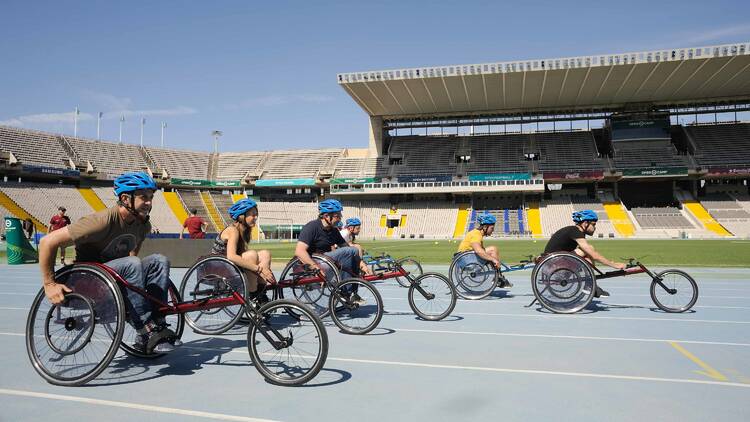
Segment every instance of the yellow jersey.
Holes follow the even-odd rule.
[[[469,251],[473,250],[471,243],[479,243],[483,246],[483,237],[482,233],[479,229],[475,229],[468,232],[465,237],[460,244],[458,248],[458,252],[462,252]]]

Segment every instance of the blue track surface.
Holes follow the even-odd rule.
[[[666,314],[655,309],[647,293],[648,280],[640,276],[608,280],[601,285],[613,295],[580,315],[551,315],[536,308],[524,308],[532,299],[528,270],[506,274],[516,285],[510,292],[498,291],[481,302],[460,300],[452,316],[438,323],[416,320],[407,303],[407,290],[389,282],[378,283],[387,311],[378,329],[364,337],[341,335],[329,320],[330,351],[325,369],[307,387],[287,388],[269,385],[249,363],[244,326],[218,337],[200,336],[186,330],[183,347],[167,357],[154,361],[143,361],[120,354],[98,379],[84,387],[66,388],[49,385],[33,371],[26,355],[23,332],[28,307],[39,287],[37,266],[0,267],[0,421],[85,420],[130,421],[145,418],[154,421],[232,420],[331,421],[343,418],[360,421],[549,420],[597,421],[602,420],[747,420],[750,412],[750,290],[746,269],[688,269],[700,284],[701,295],[693,313]],[[176,283],[185,270],[173,270]],[[424,268],[446,272],[447,266]]]

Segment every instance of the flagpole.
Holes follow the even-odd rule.
[[[77,106],[75,107],[74,118],[74,137],[77,137],[77,124],[79,112],[79,107]]]
[[[165,129],[167,126],[166,122],[161,122],[161,147],[164,148],[164,135]]]
[[[124,125],[125,119],[124,113],[123,115],[121,115],[119,126],[119,143],[122,143],[123,123]]]
[[[100,140],[100,127],[101,121],[103,114],[104,113],[100,112],[98,113],[97,128],[97,140]]]
[[[141,122],[140,141],[140,146],[143,147],[143,136],[145,121],[146,121],[145,117],[142,117]]]

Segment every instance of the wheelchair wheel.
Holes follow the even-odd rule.
[[[413,280],[422,275],[423,271],[421,266],[419,262],[413,259],[409,258],[405,258],[397,261],[397,264],[401,266],[405,271],[409,273],[409,277]],[[406,277],[396,277],[396,280],[401,287],[408,288],[411,284],[410,280]]]
[[[204,301],[232,297],[232,291],[235,290],[244,297],[246,297],[246,285],[243,271],[229,260],[220,256],[210,256],[199,259],[187,272],[181,283],[179,296],[186,301]],[[208,335],[217,335],[225,332],[234,326],[244,313],[244,308],[242,304],[233,305],[185,313],[185,322],[197,333]]]
[[[280,385],[298,385],[306,383],[317,375],[326,361],[328,349],[328,339],[326,331],[320,318],[307,307],[291,300],[277,300],[266,304],[258,311],[250,316],[250,326],[248,332],[248,346],[250,357],[256,368],[269,382]],[[298,315],[297,319],[291,315]]]
[[[451,314],[457,302],[457,294],[455,288],[444,275],[436,273],[425,273],[416,279],[410,287],[408,291],[408,298],[409,304],[414,313],[424,320],[429,320],[434,321],[441,320]]]
[[[361,279],[352,278],[343,281],[331,294],[329,307],[331,311],[331,317],[334,322],[344,333],[356,335],[366,334],[376,328],[383,316],[383,303],[381,295],[373,285]],[[361,301],[354,301],[354,293],[360,297]]]
[[[655,274],[670,291],[666,290],[656,281],[652,281],[650,288],[650,294],[653,301],[660,309],[666,312],[675,313],[685,312],[694,306],[698,298],[698,288],[697,284],[693,278],[683,271],[671,269]]]
[[[577,255],[569,253],[553,253],[543,258],[534,268],[532,275],[532,288],[536,298],[544,308],[556,313],[575,313],[588,306],[593,298],[596,287],[596,279],[592,269],[588,263]]]
[[[338,285],[341,280],[339,272],[337,267],[333,260],[323,255],[315,254],[311,257],[321,269],[323,274],[320,282],[315,281],[302,284],[297,284],[297,280],[304,279],[310,280],[312,277],[303,277],[298,275],[304,271],[304,265],[298,258],[294,258],[290,261],[282,272],[279,283],[289,284],[292,293],[290,297],[307,306],[316,314],[322,318],[328,315],[329,311],[330,292],[333,286]],[[281,287],[277,287],[276,293],[276,297],[283,298],[287,295]]]
[[[499,273],[491,262],[483,260],[472,251],[468,251],[460,254],[455,257],[452,262],[449,271],[449,275],[458,295],[465,299],[476,300],[484,298],[490,295],[497,286],[499,278]]]
[[[117,283],[106,271],[94,265],[80,264],[63,268],[55,274],[55,280],[59,283],[64,284],[74,292],[66,295],[64,302],[54,305],[47,300],[42,288],[33,301],[27,320],[26,329],[26,345],[28,355],[35,370],[49,383],[64,386],[72,386],[81,385],[93,379],[107,367],[116,353],[122,337],[125,314],[125,305]]]
[[[122,339],[119,347],[128,354],[137,357],[147,359],[155,359],[164,356],[166,353],[145,353],[133,346],[136,341],[137,331],[129,322],[126,314],[126,320],[124,327]],[[174,331],[178,339],[182,336],[184,330],[185,318],[183,314],[171,314],[164,317],[170,329]],[[170,280],[168,295],[168,304],[173,305],[181,302],[181,297],[177,289]]]

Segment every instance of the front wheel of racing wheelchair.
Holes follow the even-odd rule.
[[[456,255],[452,261],[449,270],[449,276],[452,283],[455,287],[458,295],[465,299],[474,300],[482,299],[490,295],[498,285],[500,277],[500,272],[496,269],[492,263],[481,258],[473,251],[465,251]]]
[[[291,260],[284,269],[274,291],[274,299],[281,299],[285,297],[284,289],[289,288],[292,292],[293,298],[308,307],[314,313],[321,318],[331,315],[333,321],[342,331],[348,334],[366,334],[375,329],[382,318],[384,310],[382,298],[376,288],[370,283],[358,278],[351,278],[342,281],[341,274],[337,265],[330,257],[320,254],[312,254],[312,258],[321,270],[319,273],[311,269],[296,257]]]

